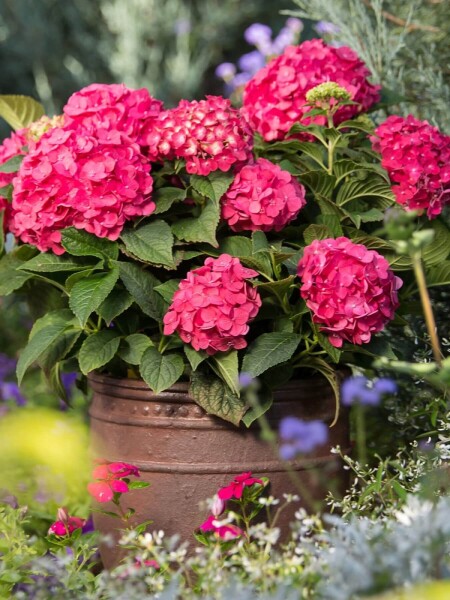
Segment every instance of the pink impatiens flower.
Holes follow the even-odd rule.
[[[142,144],[148,146],[148,154],[151,159],[160,162],[166,160],[185,159],[187,172],[206,176],[216,170],[227,172],[234,165],[242,163],[250,159],[252,150],[252,135],[248,125],[237,109],[233,109],[229,100],[218,96],[207,96],[206,100],[189,102],[183,99],[176,108],[161,112],[157,119],[148,125],[142,137]]]
[[[119,462],[101,464],[94,469],[92,475],[96,481],[88,484],[88,491],[94,498],[98,502],[102,503],[111,501],[114,497],[114,493],[125,493],[129,491],[128,482],[124,480],[131,476],[140,477],[139,469],[131,464]]]
[[[139,146],[117,130],[98,129],[93,135],[64,128],[54,128],[44,134],[25,157],[14,180],[14,187],[10,230],[25,243],[30,243],[42,251],[51,250],[56,254],[65,253],[61,243],[61,230],[70,226],[87,231],[99,237],[114,240],[118,238],[126,221],[138,216],[148,216],[156,209],[151,197],[153,182],[150,173],[150,162],[141,154]]]
[[[198,528],[203,532],[212,532],[217,537],[226,542],[243,536],[245,532],[237,526],[233,524],[227,523],[223,523],[217,519],[213,514]]]
[[[381,153],[382,165],[387,171],[393,183],[392,190],[398,203],[410,210],[426,210],[429,218],[434,218],[441,213],[444,206],[450,202],[450,137],[441,133],[437,128],[432,126],[426,121],[421,121],[410,115],[405,118],[400,116],[392,115],[375,130],[376,136],[372,137],[373,148]]]
[[[359,345],[370,342],[372,333],[381,331],[387,322],[394,318],[394,313],[399,305],[397,291],[402,285],[402,280],[393,274],[386,259],[376,252],[367,249],[364,245],[356,244],[346,237],[334,239],[316,240],[306,247],[303,256],[298,265],[298,274],[302,281],[301,294],[312,314],[314,322],[320,324],[320,330],[327,333],[330,343],[336,347],[341,347],[344,340]]]
[[[245,336],[249,329],[248,322],[255,317],[261,305],[261,299],[256,289],[244,280],[259,275],[256,271],[243,267],[238,258],[234,258],[227,254],[222,254],[217,259],[207,258],[203,266],[188,273],[187,278],[181,281],[168,311],[164,317],[164,335],[169,335],[177,331],[183,341],[192,345],[195,350],[205,350],[209,355],[234,349],[241,349],[247,346]]]
[[[82,529],[86,523],[86,520],[79,517],[71,516],[69,514],[65,508],[59,508],[57,512],[57,520],[50,527],[48,531],[48,535],[54,535],[60,537],[70,536],[74,531],[78,529]]]
[[[302,207],[306,204],[305,195],[305,190],[289,172],[283,170],[277,165],[263,158],[258,158],[255,163],[244,166],[237,174],[232,184],[221,200],[222,206],[222,217],[226,220],[233,231],[269,231],[273,230],[279,231],[295,218]]]
[[[243,494],[244,488],[256,484],[264,485],[264,483],[261,479],[252,477],[252,472],[244,472],[234,478],[232,482],[228,486],[221,488],[218,492],[218,497],[222,500],[228,500],[232,498],[240,499]]]
[[[296,122],[325,124],[325,117],[320,115],[304,118],[305,113],[311,110],[306,101],[306,94],[309,90],[322,83],[331,81],[346,89],[356,104],[341,106],[334,116],[335,123],[339,123],[354,116],[358,113],[371,107],[380,97],[378,91],[380,87],[371,84],[368,80],[370,72],[354,51],[345,46],[337,47],[328,46],[321,39],[313,39],[296,46],[288,46],[283,54],[270,61],[265,67],[258,71],[245,86],[242,111],[253,130],[259,132],[266,141],[279,140],[285,138],[288,132]]]

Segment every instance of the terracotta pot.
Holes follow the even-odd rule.
[[[283,493],[298,493],[285,470],[285,465],[275,454],[271,446],[260,439],[258,426],[238,428],[206,413],[189,397],[187,383],[176,384],[166,392],[156,395],[140,380],[118,379],[93,373],[89,378],[94,393],[90,412],[93,447],[96,455],[111,461],[122,461],[138,466],[143,480],[152,484],[149,488],[132,491],[123,496],[123,505],[137,510],[132,525],[152,518],[151,529],[164,530],[167,535],[179,534],[182,540],[194,542],[193,531],[209,515],[199,508],[199,502],[213,496],[220,487],[229,483],[235,475],[247,470],[270,479],[270,492],[281,499]],[[280,419],[290,415],[305,419],[320,419],[331,424],[334,415],[335,401],[331,388],[325,378],[318,377],[306,380],[289,382],[275,393],[273,406],[267,415],[272,428],[277,430]],[[330,431],[329,444],[320,448],[316,453],[296,461],[293,466],[315,499],[323,499],[330,483],[343,472],[336,457],[328,452],[331,446],[339,445],[345,449],[348,445],[348,420],[346,414],[342,414],[338,422]],[[118,539],[118,521],[95,512],[94,520],[97,529]],[[120,558],[117,547],[103,547],[102,556],[106,569],[116,564]],[[297,503],[283,513],[283,520],[278,523],[287,535],[293,514],[299,507]],[[112,510],[108,504],[97,507]]]

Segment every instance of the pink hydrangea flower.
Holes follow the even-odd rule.
[[[151,159],[157,161],[185,159],[187,173],[206,175],[217,170],[228,172],[232,166],[249,160],[252,152],[252,135],[247,123],[236,109],[232,108],[229,100],[216,96],[207,96],[206,100],[189,102],[183,99],[176,108],[161,112],[157,119],[148,125],[141,142],[148,147],[148,153]]]
[[[74,531],[78,529],[82,529],[86,523],[86,520],[79,517],[74,516],[70,516],[65,508],[59,508],[57,514],[58,520],[53,523],[50,527],[48,531],[48,535],[54,535],[60,537],[70,536]]]
[[[372,137],[373,148],[382,154],[382,165],[387,171],[393,183],[392,190],[398,203],[410,210],[426,210],[429,218],[434,218],[441,213],[444,206],[450,202],[450,137],[441,133],[436,127],[431,126],[428,122],[419,120],[410,115],[405,118],[394,115],[389,117],[375,130],[376,136]]]
[[[237,526],[233,524],[223,523],[217,519],[213,514],[199,527],[200,531],[205,532],[213,532],[216,537],[220,538],[224,542],[232,540],[244,536],[244,531]]]
[[[63,128],[54,128],[44,134],[24,159],[14,182],[14,187],[10,230],[25,243],[30,243],[42,251],[51,250],[57,254],[63,254],[60,229],[71,226],[114,241],[118,238],[126,221],[139,216],[150,215],[156,208],[151,196],[153,182],[149,173],[150,167],[149,161],[141,154],[139,146],[123,134],[115,130],[98,129],[94,135]]]
[[[143,128],[149,126],[158,115],[163,107],[162,101],[153,98],[145,88],[134,90],[127,87],[123,84],[99,84],[95,83],[83,88],[72,95],[64,107],[65,123],[66,127],[73,129],[83,129],[91,132],[99,128],[110,130],[116,130],[124,133],[134,141],[140,143]]]
[[[129,491],[128,482],[124,480],[131,476],[140,477],[139,469],[133,465],[121,462],[99,464],[93,471],[92,476],[95,481],[88,484],[88,491],[94,498],[98,502],[102,503],[111,501],[114,497],[114,493],[125,493]]]
[[[300,45],[287,47],[283,54],[273,59],[247,83],[244,92],[242,112],[249,122],[253,130],[259,132],[266,141],[279,140],[285,138],[289,130],[296,122],[325,124],[325,118],[321,115],[304,119],[304,115],[310,108],[306,103],[306,92],[321,83],[331,81],[346,89],[350,94],[352,100],[359,104],[340,107],[334,116],[335,124],[351,118],[361,111],[366,110],[379,100],[379,86],[372,85],[368,80],[370,72],[353,50],[344,46],[338,48],[326,45],[321,39],[307,40]]]
[[[370,342],[372,333],[381,331],[389,320],[393,320],[395,310],[399,306],[397,290],[402,286],[402,280],[393,274],[386,259],[374,251],[368,250],[364,245],[356,244],[344,237],[334,239],[316,240],[305,248],[303,258],[299,261],[298,274],[302,281],[301,294],[312,313],[314,322],[320,324],[320,330],[326,332],[332,345],[340,348],[345,340],[359,345]]]
[[[240,499],[243,494],[244,488],[256,484],[264,485],[264,483],[261,479],[252,477],[252,472],[244,472],[234,478],[232,482],[227,486],[220,489],[217,494],[220,499],[225,501],[233,498]]]
[[[305,195],[305,190],[289,172],[283,170],[277,165],[263,158],[258,158],[254,164],[247,165],[240,169],[229,189],[222,198],[222,217],[226,220],[233,231],[262,231],[281,230],[296,217],[301,208],[306,204]]]
[[[238,258],[234,258],[227,254],[222,254],[217,259],[207,258],[203,266],[188,273],[187,278],[181,281],[168,311],[164,317],[164,335],[169,335],[177,331],[183,341],[192,345],[195,350],[204,350],[211,355],[217,352],[247,347],[245,336],[249,329],[248,322],[255,317],[261,305],[261,299],[256,289],[244,280],[259,275],[256,271],[243,267]]]

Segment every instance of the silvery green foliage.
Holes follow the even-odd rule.
[[[364,595],[431,579],[450,578],[450,499],[442,497],[434,504],[430,501],[423,500],[416,496],[410,496],[401,510],[395,512],[390,519],[373,521],[369,519],[353,517],[347,522],[337,517],[326,517],[332,529],[321,536],[322,540],[326,545],[317,552],[317,563],[311,567],[320,577],[317,591],[318,597],[328,600],[346,600]]]
[[[448,133],[450,129],[450,118],[448,110],[448,102],[450,98],[450,87],[448,79],[448,45],[444,42],[448,35],[448,20],[445,16],[446,3],[439,0],[431,3],[426,0],[417,0],[406,3],[400,0],[372,0],[368,2],[357,0],[293,0],[299,10],[282,11],[301,18],[331,22],[340,29],[333,37],[334,41],[351,46],[367,64],[375,80],[397,97],[392,112],[412,112],[419,118],[428,120]]]

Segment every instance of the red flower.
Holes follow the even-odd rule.
[[[211,515],[199,528],[202,532],[212,532],[223,541],[229,541],[235,539],[244,535],[244,531],[235,525],[231,524],[222,524],[215,516]]]
[[[334,239],[316,240],[305,248],[303,257],[298,263],[298,274],[302,281],[301,294],[313,315],[313,321],[321,325],[320,330],[328,333],[329,342],[336,347],[341,347],[345,340],[357,345],[370,342],[372,333],[381,331],[389,320],[393,319],[395,310],[399,306],[397,290],[401,287],[402,281],[390,270],[388,262],[375,251],[371,251],[361,244],[356,244],[344,237]]]
[[[163,108],[163,103],[153,98],[145,88],[135,90],[128,88],[123,84],[91,84],[72,95],[64,107],[65,123],[68,128],[94,132],[100,128],[109,130],[113,129],[124,133],[134,141],[140,142],[141,134],[144,126],[148,126],[157,116]]]
[[[207,258],[203,266],[188,273],[187,278],[181,281],[168,311],[164,317],[164,335],[169,335],[177,331],[183,341],[192,345],[195,350],[204,350],[211,355],[219,351],[227,351],[232,348],[239,349],[246,347],[247,343],[244,337],[249,329],[248,322],[255,317],[261,305],[261,300],[257,290],[247,283],[245,279],[258,276],[257,272],[243,267],[238,258],[234,258],[227,254],[223,254],[216,259]]]
[[[273,59],[248,82],[244,90],[243,107],[242,111],[254,131],[258,131],[266,141],[283,139],[295,122],[325,124],[325,117],[320,116],[304,119],[304,114],[311,109],[306,102],[306,92],[321,83],[331,81],[346,89],[350,93],[352,100],[359,104],[343,106],[334,115],[335,124],[351,118],[361,111],[366,110],[379,100],[379,86],[371,85],[368,80],[370,73],[366,66],[350,48],[343,46],[337,48],[325,45],[321,39],[307,40],[298,46],[288,46],[282,55]]]
[[[248,125],[237,110],[231,107],[230,101],[221,97],[207,96],[206,100],[189,102],[183,99],[176,108],[162,112],[154,122],[148,124],[142,138],[142,143],[148,147],[148,153],[151,159],[160,162],[166,160],[185,159],[188,173],[207,175],[215,170],[228,171],[233,165],[245,162],[251,157],[252,145],[252,135]]]
[[[87,521],[79,517],[70,516],[65,508],[60,508],[57,512],[58,520],[53,523],[50,527],[48,531],[48,535],[55,535],[61,537],[69,536],[77,529],[82,529]]]
[[[450,137],[441,133],[436,127],[431,126],[428,122],[419,120],[410,115],[406,118],[392,115],[375,130],[376,136],[372,137],[373,148],[382,154],[382,165],[387,171],[393,183],[392,190],[398,203],[410,210],[418,209],[427,211],[427,215],[431,219],[440,214],[444,206],[450,202]]]
[[[245,487],[250,486],[257,484],[264,485],[263,481],[260,479],[252,477],[252,472],[245,472],[235,477],[233,481],[227,486],[222,488],[218,492],[218,497],[222,500],[228,500],[232,498],[240,499],[242,496]]]
[[[60,229],[71,226],[85,230],[97,236],[117,240],[126,221],[138,216],[150,215],[156,208],[150,196],[152,189],[152,179],[149,174],[150,164],[140,151],[139,147],[123,134],[115,130],[100,129],[93,135],[63,128],[54,128],[44,134],[25,158],[14,181],[13,208],[10,230],[24,242],[34,245],[42,251],[51,250],[57,254],[63,254]]]
[[[138,468],[129,464],[120,462],[109,463],[101,464],[94,469],[92,475],[96,481],[88,484],[88,491],[94,497],[97,502],[108,502],[112,500],[115,493],[125,493],[129,491],[128,482],[123,480],[131,476],[140,477]]]
[[[273,230],[279,231],[295,218],[302,207],[306,204],[304,187],[288,172],[266,159],[258,158],[255,163],[244,166],[237,174],[232,184],[222,199],[222,215],[233,231],[269,231]]]

